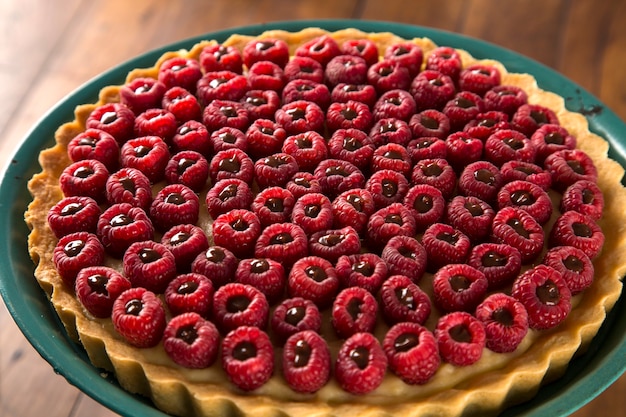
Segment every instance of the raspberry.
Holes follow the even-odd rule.
[[[188,150],[198,152],[204,156],[208,156],[212,150],[212,143],[209,139],[209,133],[205,126],[200,122],[195,120],[191,120],[181,124],[171,141],[173,151],[176,152],[184,151]]]
[[[446,158],[452,167],[453,167],[458,171],[462,171],[464,167],[480,160],[483,154],[483,142],[479,139],[472,137],[468,133],[459,131],[451,134],[445,139],[446,151]]]
[[[353,164],[349,162],[337,159],[326,159],[318,164],[314,171],[314,176],[319,182],[325,195],[332,197],[339,195],[345,191],[357,188],[362,188],[365,184],[365,178],[362,172]]]
[[[482,272],[487,279],[490,289],[501,287],[512,282],[520,272],[522,263],[520,252],[515,248],[507,244],[487,243],[482,243],[473,247],[467,260],[468,265]]]
[[[601,190],[596,183],[591,181],[582,180],[574,183],[567,188],[563,194],[560,205],[560,211],[564,212],[572,210],[578,212],[591,218],[596,221],[601,219],[604,208],[604,197]]]
[[[535,164],[526,162],[512,160],[514,161],[509,161],[503,164],[500,170],[503,178],[503,183],[507,183],[516,180],[524,180],[536,184],[546,191],[549,189],[552,183],[551,174]]]
[[[492,223],[492,234],[493,240],[497,243],[505,243],[519,250],[523,264],[529,263],[537,257],[543,248],[544,242],[544,231],[540,224],[529,214],[523,210],[515,207],[505,207],[497,212]]]
[[[388,170],[393,170],[401,173],[407,178],[410,174],[412,166],[412,161],[405,147],[396,143],[388,143],[377,148],[372,156],[371,165],[371,171]]]
[[[234,209],[248,209],[253,199],[253,195],[251,190],[247,183],[235,178],[231,178],[218,181],[208,192],[206,198],[206,204],[210,216],[214,219],[220,215]]]
[[[508,206],[513,206],[518,207],[526,211],[530,214],[542,225],[546,223],[550,218],[552,214],[552,202],[547,192],[537,185],[526,181],[513,181],[502,186],[497,196],[497,200],[499,209]]]
[[[377,146],[380,146],[389,143],[396,143],[406,147],[412,138],[412,133],[407,122],[406,121],[394,118],[383,118],[376,121],[369,134],[373,143]]]
[[[368,244],[375,248],[383,248],[391,238],[398,235],[411,236],[416,235],[416,222],[411,209],[400,203],[394,203],[377,211],[370,217],[367,226],[367,240]]]
[[[373,173],[367,181],[365,187],[372,195],[377,209],[388,206],[393,203],[401,202],[404,198],[409,188],[409,184],[405,176],[398,172],[392,170],[384,169]]]
[[[97,129],[87,129],[87,130],[75,136],[68,144],[68,155],[72,162],[76,162],[88,159],[94,159],[104,164],[109,172],[117,170],[119,163],[119,159],[120,149],[114,137],[108,133]]]
[[[408,68],[404,67],[401,62],[391,59],[382,59],[368,68],[367,75],[367,83],[374,86],[379,95],[381,95],[390,90],[408,90],[411,84],[411,76]]]
[[[188,187],[182,184],[169,184],[160,190],[155,197],[150,207],[149,214],[156,229],[162,232],[164,232],[176,225],[183,224],[193,224],[197,223],[199,215],[199,198],[195,192]]]
[[[595,166],[591,158],[583,151],[576,149],[572,150],[565,150],[556,152],[548,156],[545,161],[544,166],[545,170],[551,174],[553,186],[559,190],[563,190],[577,181],[584,180],[596,182],[598,174]]]
[[[472,92],[482,97],[488,91],[501,84],[501,76],[499,71],[495,66],[479,64],[475,64],[463,69],[460,73],[458,83],[460,89]]]
[[[214,324],[206,320],[196,313],[192,312],[177,316],[171,319],[164,330],[163,339],[163,346],[166,353],[175,363],[186,368],[199,369],[210,367],[216,361],[219,349],[220,334]]]
[[[83,197],[75,196],[73,197],[66,197],[54,205],[48,212],[47,217],[47,221],[56,238],[60,239],[62,237],[69,234],[84,231],[91,233],[95,233],[98,219],[101,214],[101,210],[96,201],[89,197]]]
[[[409,91],[413,96],[416,103],[416,110],[420,112],[428,109],[432,109],[441,111],[447,102],[454,98],[456,90],[453,80],[449,76],[445,75],[438,71],[432,70],[426,70],[419,73],[413,80],[410,86]]]
[[[250,157],[243,151],[237,148],[232,148],[221,151],[214,155],[209,164],[209,176],[214,183],[224,179],[239,179],[249,184],[252,182],[254,175],[254,163]]]
[[[78,272],[75,283],[75,291],[78,299],[86,310],[92,315],[97,318],[110,318],[114,301],[121,293],[131,288],[131,283],[122,275],[113,268],[102,266],[84,267]]]
[[[176,275],[176,263],[173,254],[162,244],[151,241],[143,241],[132,243],[123,255],[123,266],[124,274],[130,281],[134,287],[143,287],[155,293],[163,293],[170,281],[174,279]]]
[[[374,87],[368,84],[358,84],[360,85],[340,83],[331,90],[331,102],[345,103],[349,101],[354,101],[364,103],[369,107],[373,107],[377,99],[377,93]]]
[[[339,350],[335,365],[335,375],[340,387],[351,394],[360,395],[366,394],[376,389],[382,382],[385,376],[387,365],[387,358],[378,340],[370,333],[356,333],[345,341]]]
[[[305,330],[292,335],[285,344],[282,359],[283,374],[287,383],[294,391],[302,393],[312,393],[316,392],[324,386],[328,381],[330,376],[331,362],[331,357],[329,348],[324,338],[315,332],[310,330]]]
[[[180,224],[173,227],[164,233],[161,239],[161,243],[173,254],[176,261],[178,271],[188,271],[193,261],[199,253],[206,251],[209,246],[208,239],[203,229],[192,224]]]
[[[308,193],[297,199],[291,213],[291,221],[302,228],[308,236],[316,232],[332,228],[333,224],[333,214],[331,201],[324,195],[320,193]]]
[[[327,158],[328,151],[325,139],[318,133],[313,131],[310,131],[286,137],[282,145],[282,152],[291,156],[294,158],[300,170],[305,171],[311,171],[323,160]]]
[[[306,79],[295,79],[288,82],[282,92],[282,102],[285,104],[302,100],[312,102],[319,106],[322,110],[327,108],[331,101],[331,93],[328,87],[324,84]]]
[[[512,287],[512,296],[523,304],[527,311],[528,315],[529,327],[536,330],[543,330],[555,327],[559,324],[568,316],[571,309],[571,293],[565,281],[559,272],[552,268],[545,265],[538,265],[528,270],[517,278]]]
[[[415,114],[409,119],[409,126],[412,131],[415,138],[430,137],[435,137],[441,139],[445,139],[450,132],[450,121],[447,115],[435,109],[425,109]]]
[[[452,226],[442,223],[435,223],[427,228],[422,237],[422,244],[427,253],[428,263],[428,268],[434,272],[443,266],[449,264],[463,263],[469,254],[471,248],[471,244],[469,238],[461,232]]]
[[[309,330],[319,333],[321,326],[321,316],[319,310],[313,301],[299,297],[285,299],[275,307],[270,323],[271,327],[274,334],[281,343],[286,340],[292,335],[299,332]]]
[[[244,209],[234,209],[219,215],[214,221],[212,225],[213,240],[216,245],[223,247],[231,251],[239,258],[250,256],[253,252],[255,243],[261,233],[261,223],[258,216],[254,212]]]
[[[478,198],[488,203],[495,201],[498,192],[502,184],[502,176],[497,166],[487,161],[476,161],[466,166],[459,177],[459,181],[458,185],[459,189],[464,195]]]
[[[213,44],[204,47],[199,56],[199,62],[202,70],[206,73],[225,70],[240,74],[243,72],[243,60],[241,54],[238,49],[232,46],[226,46],[219,44]]]
[[[248,81],[249,85],[252,90],[271,90],[281,92],[286,84],[286,80],[282,68],[278,65],[270,61],[256,61],[249,69],[248,74]]]
[[[513,115],[511,121],[512,126],[517,130],[521,132],[528,137],[531,137],[536,130],[543,125],[548,124],[559,124],[558,116],[552,110],[544,106],[531,104],[522,104]]]
[[[488,111],[499,111],[505,113],[510,117],[514,115],[518,108],[527,103],[528,98],[526,93],[522,88],[515,86],[501,85],[494,87],[485,93],[484,98],[485,106]]]
[[[344,287],[361,287],[373,294],[377,293],[383,282],[387,277],[387,265],[379,256],[373,253],[362,253],[358,254],[341,256],[337,261],[335,268],[340,281]]]
[[[247,68],[252,68],[256,62],[267,61],[274,63],[281,68],[283,68],[289,60],[289,52],[287,43],[280,39],[256,39],[247,43],[244,47],[242,53],[243,62]]]
[[[97,129],[105,132],[113,136],[119,145],[123,144],[133,135],[135,114],[129,108],[119,103],[108,103],[94,109],[87,119],[85,125],[86,129]]]
[[[324,67],[317,61],[311,57],[303,56],[295,56],[284,66],[284,74],[289,81],[296,79],[306,79],[318,83],[322,83],[324,78]]]
[[[440,190],[445,199],[452,197],[456,188],[457,176],[453,169],[445,159],[441,158],[435,158],[433,159],[426,159],[418,161],[414,166],[411,177],[412,184],[428,184]]]
[[[345,191],[335,198],[332,203],[334,226],[338,228],[349,226],[353,227],[359,234],[363,234],[366,230],[367,222],[370,216],[375,210],[375,203],[372,194],[368,191],[364,189],[355,188],[350,190]]]
[[[486,342],[486,333],[483,323],[467,312],[456,311],[448,314],[440,318],[435,329],[434,334],[437,341],[441,358],[445,361],[455,366],[467,366],[476,362],[481,358]]]
[[[197,83],[197,89],[196,94],[201,105],[208,106],[213,100],[222,100],[237,101],[241,99],[249,89],[247,78],[244,76],[231,71],[222,70],[224,71],[218,71],[206,73]]]
[[[274,355],[272,343],[268,335],[257,327],[247,326],[242,326],[228,333],[222,341],[222,366],[229,380],[240,389],[247,391],[252,391],[262,386],[271,378],[274,367]]]
[[[165,310],[160,300],[155,294],[144,288],[139,287],[129,289],[121,293],[113,304],[111,317],[113,325],[116,331],[131,345],[138,348],[148,348],[156,346],[162,339],[163,332],[166,326],[166,319]]]
[[[93,199],[97,202],[103,202],[106,196],[105,191],[106,182],[109,176],[109,172],[104,164],[94,159],[88,159],[72,163],[64,169],[59,178],[59,184],[64,196],[78,196],[89,197]]]
[[[368,66],[370,66],[377,62],[379,58],[379,53],[377,45],[371,40],[367,39],[351,39],[343,42],[341,46],[341,50],[343,54],[357,56],[363,58]]]
[[[291,297],[300,297],[311,301],[321,308],[331,305],[337,293],[340,283],[335,270],[331,262],[323,258],[316,256],[308,256],[300,259],[295,262],[288,275],[288,292]]]
[[[234,254],[227,249],[217,246],[210,246],[207,250],[197,255],[191,265],[191,271],[208,277],[211,281],[215,289],[233,281],[238,261]]]
[[[137,169],[133,168],[123,168],[118,171],[111,174],[107,180],[105,185],[107,201],[110,205],[122,203],[127,203],[145,210],[148,210],[152,201],[152,191],[150,181],[147,176]]]
[[[327,143],[328,147],[328,153],[330,158],[344,160],[350,162],[362,171],[368,168],[374,151],[375,147],[372,141],[366,133],[358,129],[350,128],[346,129],[339,129],[333,132]]]
[[[275,112],[275,119],[278,124],[282,126],[289,135],[311,131],[321,132],[324,125],[324,111],[315,103],[302,100],[286,103]]]
[[[424,248],[417,239],[413,237],[400,235],[391,238],[383,249],[381,255],[382,259],[387,263],[389,275],[403,275],[409,277],[413,282],[417,283],[425,272],[427,264],[427,254]]]
[[[329,61],[325,68],[325,82],[332,87],[340,83],[353,84],[364,84],[367,79],[368,66],[364,58],[353,55],[337,55]]]
[[[276,223],[266,227],[262,232],[255,246],[254,256],[258,258],[269,258],[282,263],[285,267],[289,267],[297,260],[308,255],[307,237],[304,231],[298,226],[292,223]]]
[[[488,204],[479,198],[470,196],[456,196],[450,201],[446,207],[446,218],[448,223],[462,232],[473,242],[479,242],[488,236],[495,213],[494,209]]]
[[[211,147],[215,153],[228,149],[237,148],[245,152],[248,147],[248,139],[244,133],[239,129],[227,126],[219,129],[211,133],[209,140]]]
[[[462,62],[460,54],[454,48],[446,46],[439,46],[429,53],[426,58],[426,70],[436,70],[448,76],[456,82],[458,80],[462,66]]]
[[[182,184],[198,194],[202,191],[207,181],[209,174],[209,164],[206,158],[199,153],[194,151],[181,151],[172,156],[165,168],[165,178],[168,184]]]
[[[253,286],[264,294],[270,305],[275,304],[282,299],[286,286],[286,278],[285,271],[281,263],[270,259],[265,259],[250,258],[241,260],[237,268],[235,276],[235,280],[240,283]]]
[[[259,290],[251,285],[233,282],[225,285],[216,290],[213,298],[212,315],[214,321],[218,327],[225,333],[242,326],[253,326],[263,329],[267,326],[269,311],[269,304],[264,294]]]
[[[531,144],[536,148],[536,162],[542,164],[545,160],[547,156],[558,151],[575,149],[577,141],[575,137],[568,132],[565,128],[557,124],[545,124],[538,128],[530,137]]]
[[[484,111],[484,104],[480,96],[469,91],[460,91],[449,101],[445,105],[442,111],[449,118],[452,131],[462,130],[464,126]]]
[[[206,276],[196,273],[188,273],[179,275],[170,282],[166,288],[164,295],[166,304],[174,317],[185,313],[195,313],[207,319],[211,312],[214,289],[212,283]]]
[[[350,100],[345,102],[334,102],[330,104],[326,113],[326,125],[329,131],[333,132],[339,129],[346,129],[353,128],[364,131],[369,130],[373,124],[374,120],[373,116],[367,104],[356,101]]]
[[[273,187],[281,187],[285,185],[293,175],[299,171],[299,167],[295,157],[286,153],[279,152],[258,160],[254,163],[254,172],[256,181],[260,188]]]
[[[173,114],[179,124],[185,123],[189,121],[200,119],[202,110],[199,101],[194,95],[184,88],[175,86],[166,91],[162,100],[161,107],[165,110]]]
[[[550,246],[571,246],[580,249],[592,260],[596,258],[601,251],[605,238],[601,228],[593,219],[589,217],[574,211],[569,211],[558,216],[549,236],[549,240]]]
[[[202,72],[198,61],[181,57],[175,57],[165,60],[161,65],[158,72],[158,80],[162,82],[168,89],[177,86],[182,87],[191,92],[195,92],[196,84],[202,76]]]
[[[53,262],[64,284],[73,289],[75,285],[76,276],[84,268],[101,265],[104,260],[104,249],[98,238],[94,234],[86,232],[76,232],[64,236],[58,241],[53,251]]]
[[[153,78],[145,77],[138,77],[120,87],[119,93],[121,104],[131,109],[136,116],[148,109],[158,107],[167,89],[165,84]]]
[[[343,339],[348,338],[356,333],[363,332],[372,332],[376,324],[376,320],[378,309],[378,305],[373,295],[366,289],[359,287],[350,287],[340,291],[333,304],[331,321],[333,328],[338,336]]]
[[[428,159],[445,159],[447,156],[447,146],[445,141],[436,137],[420,137],[420,138],[411,140],[407,146],[407,151],[414,164],[421,160]]]
[[[482,301],[486,293],[488,286],[488,282],[485,276],[481,271],[466,264],[449,264],[442,267],[434,274],[433,283],[433,298],[434,302],[439,309],[445,312],[460,311],[473,311],[478,304]]]
[[[204,108],[202,116],[202,120],[204,124],[210,132],[217,130],[223,127],[233,127],[243,131],[247,129],[250,123],[247,109],[239,101],[225,100],[221,100],[215,99]]]
[[[108,254],[117,258],[121,258],[125,251],[132,243],[141,241],[152,240],[154,236],[154,228],[150,219],[144,210],[127,203],[120,203],[112,205],[102,213],[98,221],[97,228],[97,235]]]
[[[251,122],[260,119],[273,119],[274,113],[280,106],[281,99],[277,92],[272,90],[248,90],[240,100],[248,112],[248,117]]]
[[[309,193],[321,193],[322,191],[321,186],[312,173],[308,172],[298,172],[292,177],[285,187],[293,194],[294,198],[298,199],[302,196]]]
[[[343,255],[349,255],[359,253],[361,249],[361,242],[358,234],[355,229],[350,226],[347,226],[340,229],[323,230],[312,234],[308,240],[309,253],[314,256],[318,256],[335,263],[339,257]]]
[[[327,35],[322,35],[304,43],[297,48],[295,52],[295,57],[310,57],[317,61],[324,67],[325,67],[330,60],[334,57],[341,54],[341,49],[334,39]]]
[[[422,324],[427,320],[431,312],[431,301],[427,294],[413,281],[407,275],[391,275],[383,284],[381,288],[380,294],[382,314],[386,322],[390,325],[403,322],[410,322]]]
[[[136,137],[147,136],[157,136],[161,138],[167,143],[169,143],[175,134],[178,127],[176,117],[169,111],[159,108],[152,108],[154,109],[149,109],[140,114],[135,118],[134,129],[134,133]]]
[[[464,126],[463,130],[473,137],[480,139],[484,141],[498,130],[509,129],[510,125],[508,122],[508,117],[505,113],[494,111],[488,111],[477,115],[475,119],[471,120]]]
[[[514,298],[503,293],[496,293],[486,298],[476,309],[476,318],[484,324],[486,336],[486,347],[495,352],[500,353],[506,353],[515,351],[524,338],[528,331],[528,315],[524,306]]]
[[[416,105],[412,95],[406,90],[395,89],[384,92],[379,98],[373,108],[372,112],[375,120],[378,120],[388,118],[394,118],[408,122],[411,117],[416,113]]]
[[[485,143],[485,158],[499,167],[508,161],[515,160],[533,163],[536,155],[536,149],[529,139],[523,134],[517,131],[510,129],[504,129],[496,132],[492,135],[488,137]]]
[[[159,136],[145,136],[128,140],[121,148],[121,162],[123,167],[132,168],[136,168],[145,174],[152,183],[156,183],[163,179],[165,168],[170,158],[170,153],[167,145]]]
[[[398,62],[403,67],[408,69],[410,77],[413,78],[420,72],[423,59],[423,51],[418,45],[408,42],[400,42],[389,46],[384,50],[383,59]]]
[[[271,155],[280,151],[283,144],[287,136],[287,131],[280,125],[268,119],[256,119],[251,125],[246,132],[245,136],[247,141],[248,152],[253,158],[257,159]]]
[[[417,323],[398,323],[388,330],[383,341],[383,346],[391,371],[406,383],[412,385],[427,383],[434,375],[440,366],[440,359],[437,342],[432,332]]]

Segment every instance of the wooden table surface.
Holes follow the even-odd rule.
[[[62,97],[101,72],[141,53],[182,39],[225,28],[281,20],[343,18],[392,21],[426,26],[461,33],[491,42],[531,57],[561,72],[595,95],[626,121],[626,0],[435,0],[315,0],[193,0],[183,1],[149,0],[63,0],[1,0],[0,5],[0,58],[0,159],[4,167],[22,138],[35,122]],[[0,309],[0,417],[48,416],[53,417],[86,416],[97,417],[115,415],[63,380],[30,346],[2,305]],[[601,395],[573,415],[579,417],[626,415],[626,375]]]

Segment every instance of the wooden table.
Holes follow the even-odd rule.
[[[344,18],[381,20],[415,24],[461,33],[495,43],[533,58],[561,72],[594,94],[622,118],[626,119],[626,33],[626,2],[619,0],[594,1],[588,0],[411,0],[318,0],[309,2],[297,0],[190,0],[186,1],[132,0],[66,0],[62,2],[45,0],[3,0],[0,4],[0,25],[2,29],[0,77],[0,155],[5,165],[26,132],[57,101],[95,75],[138,54],[169,43],[219,29],[278,20]],[[30,347],[2,305],[0,309],[0,415],[7,417],[47,416],[52,417],[86,416],[97,417],[114,415],[67,383]],[[622,415],[626,409],[626,375],[592,402],[577,412],[574,416]]]

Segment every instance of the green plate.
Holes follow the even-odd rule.
[[[51,146],[54,142],[53,134],[58,126],[73,119],[75,105],[97,101],[98,91],[104,86],[123,83],[127,72],[134,68],[152,66],[161,54],[167,51],[190,47],[202,39],[214,39],[221,42],[234,33],[254,35],[273,28],[295,31],[308,27],[316,26],[332,31],[353,27],[369,32],[392,32],[404,38],[429,37],[438,44],[465,49],[477,58],[491,58],[500,60],[510,72],[524,72],[533,74],[543,89],[555,92],[563,96],[569,109],[587,115],[591,130],[607,138],[610,143],[610,156],[626,167],[626,125],[611,111],[593,96],[558,73],[539,63],[510,51],[485,42],[451,33],[422,27],[386,22],[339,20],[277,22],[243,27],[211,33],[183,41],[152,51],[122,64],[93,79],[66,97],[37,123],[27,136],[7,167],[0,185],[0,228],[4,231],[0,239],[0,291],[9,311],[25,336],[46,361],[72,384],[100,403],[123,416],[166,416],[144,398],[130,394],[122,389],[112,377],[104,378],[98,369],[91,365],[84,350],[71,341],[43,292],[33,277],[34,267],[27,250],[27,236],[29,232],[23,220],[23,215],[31,199],[26,183],[40,168],[36,157],[41,150]],[[571,414],[599,394],[623,374],[626,369],[626,299],[622,295],[586,354],[572,361],[565,375],[557,381],[542,388],[532,400],[503,412],[501,416],[559,416]]]

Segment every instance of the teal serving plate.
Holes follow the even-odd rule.
[[[262,24],[214,32],[172,44],[149,52],[117,66],[86,83],[61,101],[42,118],[30,131],[6,168],[0,187],[0,271],[0,292],[11,315],[27,339],[46,361],[71,384],[113,411],[123,416],[165,417],[164,413],[156,409],[149,400],[129,393],[122,389],[112,376],[103,377],[99,369],[92,366],[84,350],[70,340],[46,296],[33,277],[34,266],[28,254],[27,245],[28,230],[22,218],[31,199],[27,186],[28,180],[41,169],[36,158],[40,151],[53,145],[54,133],[58,126],[73,119],[75,105],[96,102],[99,90],[104,86],[123,83],[128,72],[134,68],[151,66],[166,51],[187,48],[204,39],[214,39],[220,42],[233,34],[257,35],[266,30],[279,29],[294,31],[313,26],[333,31],[352,27],[368,32],[392,32],[403,38],[428,37],[438,44],[464,49],[477,58],[492,58],[501,61],[509,71],[533,74],[541,88],[557,93],[565,98],[567,108],[587,116],[591,130],[607,139],[610,144],[609,156],[626,167],[626,126],[611,110],[582,88],[546,66],[513,52],[485,42],[456,34],[423,27],[387,22],[346,20],[305,20]],[[541,388],[539,392],[532,400],[504,411],[500,416],[564,416],[572,413],[597,396],[623,374],[626,368],[626,297],[622,294],[586,353],[573,360],[562,378]]]

